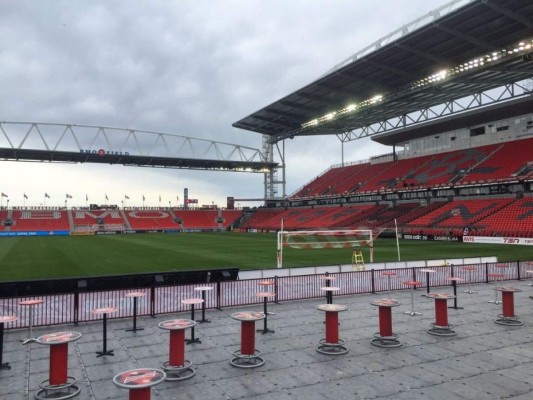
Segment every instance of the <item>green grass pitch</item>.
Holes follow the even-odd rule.
[[[224,233],[154,234],[81,236],[49,237],[9,237],[0,239],[0,281],[40,279],[140,273],[163,271],[237,267],[243,270],[276,268],[276,234]],[[496,256],[501,261],[533,260],[533,248],[529,246],[505,245],[490,245],[450,242],[405,241],[400,241],[401,261],[412,260]],[[312,250],[284,249],[284,267],[347,264],[351,264],[351,249],[334,249]],[[375,262],[397,261],[396,241],[392,239],[380,239],[375,242]],[[362,252],[368,264],[368,248]]]

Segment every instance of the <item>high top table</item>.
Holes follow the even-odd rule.
[[[9,363],[3,363],[3,353],[4,331],[4,324],[16,321],[18,319],[17,316],[11,315],[3,315],[5,316],[0,316],[0,369],[11,369],[11,366],[9,366]]]
[[[435,299],[435,323],[432,323],[430,328],[427,332],[433,335],[440,336],[453,336],[457,334],[452,328],[454,327],[448,323],[448,312],[447,301],[450,299],[455,299],[455,295],[450,294],[446,293],[430,293],[425,296]]]
[[[151,387],[160,383],[165,380],[166,376],[165,372],[158,369],[150,368],[140,368],[123,372],[113,377],[113,383],[117,386],[121,388],[129,389],[129,400],[151,400]]]
[[[468,272],[468,290],[464,291],[463,292],[463,293],[472,294],[476,293],[476,292],[472,290],[472,285],[471,287],[472,279],[472,272],[477,270],[477,267],[475,266],[463,266],[462,269],[467,272]]]
[[[195,370],[192,366],[192,362],[185,359],[185,330],[194,327],[196,323],[194,320],[180,319],[176,319],[172,320],[167,320],[158,324],[159,328],[170,331],[169,350],[169,360],[162,363],[161,368],[166,374],[166,380],[173,381],[183,380],[191,378],[195,375]]]
[[[526,273],[531,276],[532,274],[533,276],[533,270],[527,270]],[[533,282],[528,282],[530,283],[525,284],[525,286],[533,286]]]
[[[494,280],[494,290],[495,296],[494,294],[494,299],[488,301],[489,303],[500,304],[501,302],[498,297],[498,293],[500,292],[495,289],[498,287],[498,283],[502,281],[504,277],[504,273],[490,273],[486,275],[489,278],[493,278]]]
[[[398,335],[392,332],[392,315],[391,308],[400,305],[398,301],[390,299],[378,299],[370,303],[371,305],[379,307],[379,323],[380,331],[374,334],[374,339],[371,340],[371,344],[379,347],[392,348],[400,347],[402,344],[398,339]]]
[[[202,305],[202,319],[195,322],[204,323],[210,323],[211,321],[205,318],[206,302],[206,292],[213,290],[213,286],[198,286],[200,287],[195,287],[194,290],[197,291],[201,292],[201,299],[203,300]]]
[[[241,322],[241,348],[233,353],[233,359],[229,362],[232,366],[240,368],[255,368],[263,365],[265,361],[262,357],[261,351],[255,349],[255,322],[263,319],[266,317],[264,313],[258,312],[238,312],[232,314],[231,317],[236,320]]]
[[[385,276],[387,277],[388,285],[388,298],[391,299],[391,277],[397,275],[397,273],[393,271],[383,271],[385,272],[381,272],[381,276]]]
[[[21,342],[25,344],[33,342],[37,340],[33,337],[32,331],[33,323],[33,310],[34,306],[38,306],[44,302],[43,299],[37,298],[39,299],[33,299],[21,301],[19,303],[21,306],[30,308],[29,309],[29,337]]]
[[[411,287],[411,307],[410,311],[405,311],[404,314],[411,315],[411,316],[422,315],[422,313],[414,310],[414,291],[416,287],[416,286],[420,286],[422,283],[418,281],[404,281],[403,284]]]
[[[453,308],[456,310],[465,308],[463,307],[459,307],[457,304],[457,283],[460,282],[464,282],[464,279],[459,277],[455,277],[453,276],[446,279],[449,281],[451,281],[453,289],[453,293],[454,297],[453,299],[454,301],[454,305],[449,307],[449,308]]]
[[[347,310],[347,306],[336,304],[323,304],[316,306],[317,310],[325,312],[326,338],[320,340],[319,345],[316,349],[319,353],[330,355],[340,355],[345,354],[349,351],[345,346],[344,340],[340,339],[338,329],[339,324],[338,319],[338,313]]]
[[[102,315],[103,325],[103,351],[96,351],[97,357],[108,356],[114,356],[114,350],[107,350],[107,314],[114,313],[118,311],[118,307],[103,307],[101,308],[97,308],[92,310],[91,312],[96,315]]]
[[[436,270],[425,268],[427,269],[420,269],[419,272],[425,273],[426,277],[426,293],[430,293],[430,274],[435,273],[436,273]]]
[[[203,299],[197,298],[192,298],[188,299],[184,299],[181,301],[183,304],[190,305],[191,307],[191,320],[195,321],[195,305],[205,303]],[[186,339],[186,344],[201,343],[201,339],[195,338],[195,333],[194,324],[191,328],[191,337],[190,339]]]
[[[132,292],[129,292],[125,294],[126,299],[127,298],[133,298],[133,327],[129,329],[126,329],[126,331],[130,331],[135,332],[139,330],[143,330],[145,328],[137,328],[137,314],[138,298],[147,296],[146,295],[146,293],[142,291],[136,291]]]
[[[277,295],[276,280],[267,279],[266,280],[262,280],[258,282],[258,285],[262,287],[262,291],[267,291],[275,293],[275,298],[273,302],[278,303]]]
[[[68,367],[68,343],[75,341],[81,338],[81,333],[72,331],[61,332],[43,335],[36,339],[37,344],[50,346],[49,373],[49,379],[45,380],[40,383],[40,390],[35,394],[35,398],[39,400],[52,399],[69,399],[79,394],[80,389],[76,384],[76,378],[67,375]]]
[[[259,292],[255,295],[263,299],[263,306],[264,310],[263,311],[265,315],[263,329],[257,329],[257,332],[261,332],[263,334],[272,333],[276,332],[273,330],[268,328],[267,323],[269,314],[273,314],[268,312],[267,307],[268,298],[273,298],[276,296],[275,293],[271,292]]]
[[[494,289],[502,293],[502,309],[503,313],[498,315],[498,319],[495,320],[495,322],[502,325],[513,326],[518,326],[523,325],[523,322],[519,320],[519,317],[514,314],[514,293],[522,291],[517,288],[506,286],[499,286]]]
[[[325,286],[321,288],[321,290],[326,292],[326,303],[328,304],[332,304],[333,294],[334,290],[340,290],[340,288],[332,288],[332,282],[336,280],[336,277],[332,276],[327,273],[326,274],[326,275],[320,277],[320,281],[321,280],[325,282]]]

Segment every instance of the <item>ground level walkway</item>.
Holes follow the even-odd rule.
[[[374,300],[387,297],[387,293],[334,297],[332,302],[348,306],[348,310],[339,314],[339,335],[350,351],[344,355],[331,356],[318,353],[315,349],[325,332],[324,313],[314,308],[325,299],[316,299],[276,304],[270,302],[268,326],[276,332],[256,335],[256,348],[262,351],[266,364],[255,369],[239,369],[230,365],[231,354],[240,348],[241,324],[230,316],[237,311],[263,311],[260,305],[207,311],[206,317],[213,322],[196,325],[195,334],[202,342],[186,345],[186,358],[192,361],[197,370],[196,375],[190,379],[178,382],[164,382],[152,388],[152,399],[176,400],[239,399],[269,400],[364,399],[412,400],[417,399],[504,399],[529,400],[533,398],[533,299],[533,287],[525,286],[526,281],[507,281],[505,285],[523,289],[514,296],[515,313],[524,322],[524,326],[510,327],[494,323],[503,306],[489,303],[494,297],[494,286],[490,284],[473,285],[474,294],[463,293],[465,286],[458,287],[458,305],[465,309],[449,309],[448,318],[458,335],[451,337],[439,337],[428,334],[427,330],[435,319],[435,305],[433,300],[422,296],[426,288],[417,288],[414,298],[415,309],[424,314],[413,316],[402,313],[410,310],[411,291],[393,291],[392,296],[400,301],[401,305],[392,309],[393,332],[399,335],[402,347],[386,349],[373,346],[370,341],[379,328],[378,308],[369,304]],[[169,332],[158,328],[158,322],[175,318],[191,318],[189,313],[138,318],[137,325],[145,329],[136,333],[126,331],[132,324],[131,319],[108,320],[108,348],[114,350],[114,356],[97,357],[96,352],[102,349],[102,322],[34,328],[34,335],[71,330],[81,332],[83,336],[69,346],[69,375],[77,378],[82,392],[74,399],[127,399],[127,391],[112,384],[113,376],[123,371],[143,367],[159,368],[162,361],[168,360]],[[0,398],[8,400],[33,399],[40,382],[48,378],[49,362],[49,348],[37,343],[22,345],[19,341],[28,336],[27,330],[8,330],[5,335],[3,359],[12,366],[12,370],[0,370]],[[451,286],[432,289],[436,292],[452,292]],[[260,320],[255,328],[263,328]]]

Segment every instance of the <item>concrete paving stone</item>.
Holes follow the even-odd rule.
[[[379,375],[379,373],[370,373],[363,375],[335,381],[336,384],[352,391],[358,395],[369,399],[381,397],[401,392],[403,388],[400,384]]]
[[[473,367],[474,368],[480,368],[483,372],[492,371],[496,371],[502,369],[510,368],[520,364],[519,362],[511,360],[507,358],[502,357],[490,352],[484,352],[472,354],[467,355],[460,357],[460,362]]]
[[[386,370],[395,369],[406,365],[406,363],[402,361],[398,358],[391,357],[391,355],[395,349],[379,349],[383,351],[374,352],[374,353],[354,358],[352,361],[361,367],[366,368],[370,372],[377,372]]]
[[[228,351],[228,348],[224,347],[218,347],[214,348],[206,349],[196,348],[193,350],[186,353],[187,358],[191,360],[194,364],[199,365],[218,362],[228,360],[232,357],[232,351]]]
[[[214,383],[210,382],[206,382],[185,386],[180,386],[181,382],[178,384],[174,383],[174,388],[163,388],[159,385],[155,387],[155,391],[160,397],[152,396],[154,399],[159,398],[166,400],[229,400],[230,398]]]
[[[132,357],[141,359],[144,358],[155,357],[159,357],[162,359],[168,358],[168,345],[161,343],[157,344],[147,345],[142,347],[138,347],[128,348],[128,352],[130,353]],[[186,356],[187,354],[187,348],[186,350]]]
[[[297,400],[295,399],[316,400],[363,400],[363,397],[354,391],[354,388],[347,385],[342,385],[338,382],[331,382],[327,383],[322,383],[290,390],[288,399]]]
[[[236,399],[249,398],[258,395],[275,392],[280,390],[280,387],[266,379],[262,374],[258,373],[217,380],[215,383],[217,387],[221,389],[230,399]]]
[[[425,371],[425,365],[423,364],[417,367],[410,366],[387,371],[380,372],[380,375],[397,383],[405,390],[421,389],[446,382],[446,381],[442,376]]]
[[[424,365],[423,367],[428,370],[437,375],[442,376],[444,381],[449,381],[463,379],[467,377],[479,375],[486,372],[482,366],[474,366],[464,363],[460,357],[456,357],[456,358],[444,360],[438,360]]]
[[[328,361],[312,364],[313,371],[317,373],[322,377],[326,377],[330,380],[338,380],[362,375],[368,372],[366,368],[360,366],[355,363],[353,358],[348,356],[342,356]]]
[[[131,361],[127,361],[119,362],[110,362],[112,363],[90,366],[86,367],[85,371],[90,382],[103,381],[107,380],[111,381],[112,378],[119,373],[127,370],[135,368],[140,368],[136,365],[134,365]]]
[[[471,386],[481,394],[484,390],[490,397],[497,398],[508,396],[519,395],[530,392],[533,388],[532,384],[528,382],[524,382],[504,375],[497,372],[492,372],[475,377],[463,379],[466,384]]]
[[[273,384],[283,389],[287,389],[287,390],[299,387],[311,385],[320,382],[325,382],[331,380],[330,376],[327,374],[321,374],[316,367],[317,363],[312,365],[300,366],[268,371],[262,371],[261,373],[263,377]]]
[[[199,365],[197,367],[198,374],[205,376],[208,380],[213,381],[217,381],[221,379],[231,378],[246,375],[251,375],[255,374],[257,369],[249,369],[233,367],[230,363],[230,358],[228,358],[227,361],[223,361],[214,363]],[[266,367],[266,363],[265,365],[258,369],[262,369]]]

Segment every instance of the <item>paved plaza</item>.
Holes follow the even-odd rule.
[[[435,301],[422,296],[426,288],[419,288],[414,292],[415,309],[424,315],[411,316],[403,313],[410,310],[411,292],[407,290],[393,292],[392,296],[400,301],[401,305],[392,309],[393,329],[404,346],[391,349],[375,347],[370,342],[374,333],[379,331],[378,308],[370,305],[371,301],[386,297],[387,293],[333,297],[333,303],[348,305],[348,310],[339,314],[339,335],[350,351],[345,355],[331,356],[318,353],[315,347],[325,335],[324,313],[315,309],[325,298],[275,304],[270,302],[268,326],[276,332],[256,335],[256,348],[264,353],[265,365],[252,369],[239,369],[230,365],[231,354],[240,348],[241,325],[230,316],[237,311],[262,311],[262,304],[218,310],[207,310],[206,317],[213,322],[197,324],[195,334],[202,342],[186,345],[186,358],[192,361],[197,371],[193,378],[177,382],[164,382],[152,388],[152,399],[176,400],[247,399],[261,400],[368,399],[406,400],[421,399],[504,399],[533,400],[533,299],[533,287],[525,286],[526,281],[510,281],[505,284],[524,290],[515,294],[515,313],[524,321],[524,326],[512,327],[498,325],[494,321],[502,311],[502,306],[489,303],[494,297],[493,284],[473,284],[474,294],[463,293],[467,286],[458,287],[458,305],[465,309],[449,309],[448,318],[458,335],[451,337],[438,337],[428,334],[427,330],[435,319]],[[161,321],[177,318],[190,319],[189,313],[138,318],[137,325],[145,329],[134,333],[125,330],[133,325],[131,319],[108,320],[108,349],[114,349],[114,356],[96,357],[96,352],[102,349],[102,322],[34,328],[34,336],[69,330],[81,332],[83,337],[69,346],[69,375],[78,379],[81,392],[75,399],[128,399],[127,390],[116,387],[112,382],[113,376],[125,370],[143,367],[159,368],[162,361],[168,360],[169,332],[156,326]],[[0,398],[8,400],[33,399],[40,382],[48,378],[49,362],[49,347],[35,343],[21,345],[20,340],[27,337],[28,330],[6,330],[4,346],[4,360],[12,366],[12,370],[0,370]],[[451,286],[431,289],[437,292],[451,292]],[[258,321],[255,328],[263,328],[263,321]]]

